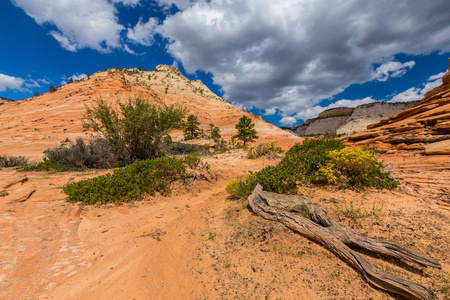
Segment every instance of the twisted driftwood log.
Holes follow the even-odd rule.
[[[252,193],[248,198],[249,204],[253,211],[265,219],[279,221],[289,228],[323,245],[332,251],[343,260],[362,273],[366,280],[374,286],[392,293],[398,294],[411,299],[438,299],[431,289],[407,280],[387,274],[378,269],[360,254],[347,246],[355,246],[385,255],[403,259],[426,266],[442,268],[438,261],[397,243],[367,237],[351,229],[345,227],[328,217],[324,208],[314,205],[308,200],[299,196],[290,196],[272,193],[263,191],[262,186],[258,184]]]

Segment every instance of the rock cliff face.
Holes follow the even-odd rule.
[[[412,101],[414,102],[392,103],[380,102],[362,105],[355,108],[336,108],[327,110],[319,114],[317,118],[307,120],[304,124],[290,129],[297,134],[301,136],[334,134],[332,133],[343,134],[353,134],[367,129],[368,125],[375,123],[394,114],[414,106],[420,102],[418,101]]]
[[[155,103],[177,104],[185,108],[188,114],[196,114],[201,124],[200,128],[207,131],[211,122],[220,128],[222,137],[228,141],[236,132],[235,125],[244,114],[252,119],[260,139],[270,142],[282,139],[286,150],[301,139],[292,134],[283,131],[279,128],[225,101],[213,93],[199,80],[191,80],[185,77],[174,67],[159,64],[154,71],[141,71],[137,69],[112,69],[98,72],[85,79],[59,87],[56,91],[43,94],[36,97],[4,104],[0,108],[0,155],[24,155],[34,159],[38,159],[43,156],[43,151],[50,147],[59,146],[60,142],[68,138],[72,140],[78,137],[89,138],[91,133],[82,128],[82,120],[86,110],[85,106],[94,104],[95,99],[101,98],[114,105],[117,99],[125,100],[131,97],[140,96],[146,98]],[[182,139],[182,132],[174,132],[173,136],[176,141]]]
[[[378,122],[382,119],[387,118],[395,114],[410,108],[418,104],[421,101],[414,101],[410,102],[392,103],[379,102],[362,105],[355,108],[352,114],[341,127],[339,127],[336,131],[337,134],[352,134],[366,130],[368,125]]]
[[[419,150],[425,154],[450,154],[450,65],[449,70],[444,76],[442,85],[427,93],[418,105],[369,126],[367,130],[353,135],[346,139],[349,144],[356,145],[374,145],[383,152],[395,152],[399,150]]]

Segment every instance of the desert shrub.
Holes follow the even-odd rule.
[[[368,167],[351,162],[348,156],[337,155],[337,153],[346,153],[347,149],[343,150],[344,144],[339,140],[331,138],[324,137],[315,139],[305,139],[302,144],[295,144],[286,154],[286,155],[277,166],[269,166],[258,172],[251,173],[246,177],[237,181],[233,181],[227,186],[227,190],[233,197],[240,198],[248,196],[253,190],[257,183],[260,183],[266,191],[287,194],[296,194],[298,184],[333,182],[327,180],[327,174],[336,169],[338,165],[342,168],[337,170],[346,176],[348,185],[359,187],[368,186],[372,186],[382,188],[395,188],[399,183],[389,177],[389,173],[382,172],[383,167],[381,162],[377,161],[373,152],[359,150],[356,154],[355,160],[369,161],[372,167]],[[351,172],[345,173],[343,168],[357,169],[361,171],[358,173]],[[336,177],[339,173],[331,173]],[[335,163],[338,159],[339,164]]]
[[[317,173],[319,178],[331,184],[345,186],[354,186],[360,189],[367,187],[386,188],[390,189],[395,188],[399,185],[399,182],[392,178],[389,172],[384,172],[384,167],[382,162],[378,161],[374,152],[367,150],[363,150],[359,148],[348,148],[344,149],[331,151],[329,154],[329,160],[323,165],[319,169]]]
[[[105,139],[111,147],[113,153],[121,164],[127,165],[137,160],[142,160],[155,158],[162,155],[161,149],[161,145],[164,138],[172,129],[181,128],[181,121],[184,116],[184,110],[175,106],[158,105],[149,103],[146,99],[136,97],[124,102],[117,101],[118,110],[113,109],[111,105],[101,99],[97,100],[95,107],[87,107],[87,114],[84,121],[85,128],[89,128],[101,134],[101,138]]]
[[[108,142],[102,139],[94,139],[85,143],[83,139],[77,138],[75,142],[67,141],[61,143],[61,146],[48,149],[44,151],[45,156],[43,161],[23,166],[19,171],[54,171],[58,172],[80,170],[92,168],[101,169],[106,169],[119,166],[120,163],[111,150],[111,148]]]
[[[306,138],[302,144],[297,143],[286,153],[286,157],[282,160],[281,165],[291,173],[301,173],[314,180],[316,173],[320,167],[322,165],[328,160],[330,151],[342,149],[345,146],[341,140],[325,137],[312,139]]]
[[[231,150],[227,147],[227,143],[224,139],[218,140],[219,139],[215,140],[214,149],[214,154],[218,154],[225,153],[225,152]]]
[[[257,145],[252,145],[248,146],[247,153],[247,157],[251,159],[254,159],[262,156],[266,156],[271,159],[279,157],[279,153],[281,153],[284,151],[274,143],[269,143],[263,142]]]
[[[89,140],[86,144],[82,138],[77,138],[74,144],[71,140],[66,144],[59,147],[51,148],[44,151],[44,153],[48,159],[56,163],[56,164],[68,166],[69,170],[80,170],[92,168],[99,169],[108,169],[113,167],[117,167],[119,163],[111,148],[110,144],[105,139],[97,139]]]
[[[196,168],[203,169],[210,169],[210,167],[208,163],[202,162],[203,161],[199,158],[197,153],[191,153],[185,156],[186,157],[181,158],[181,161],[188,167],[192,169],[198,169]]]
[[[169,155],[186,155],[192,153],[196,153],[200,155],[210,155],[209,146],[201,146],[193,144],[189,144],[180,142],[177,142],[173,143],[163,143],[161,146],[162,151],[166,154]]]
[[[42,161],[22,166],[18,171],[20,172],[29,171],[52,171],[59,172],[68,171],[70,170],[70,166],[57,163],[54,159],[50,159],[46,157],[44,157]]]
[[[27,158],[23,156],[0,156],[0,168],[4,168],[21,166],[25,165],[29,163],[28,158]]]
[[[137,161],[126,167],[114,170],[114,174],[108,174],[69,184],[63,187],[63,191],[68,195],[67,202],[81,202],[85,205],[89,205],[96,204],[100,205],[109,202],[117,204],[141,199],[145,195],[155,195],[157,192],[165,196],[170,195],[171,191],[169,183],[186,177],[186,162],[172,157],[162,157],[151,160],[147,160]]]

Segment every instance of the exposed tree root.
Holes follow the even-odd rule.
[[[300,196],[287,196],[263,191],[262,186],[258,184],[252,193],[248,198],[249,204],[253,211],[265,219],[279,221],[291,229],[325,246],[343,260],[362,273],[368,282],[381,289],[413,299],[438,299],[432,290],[416,283],[384,273],[373,265],[364,257],[347,246],[357,246],[370,251],[432,267],[441,268],[437,260],[397,243],[367,237],[351,229],[345,227],[328,217],[324,208],[314,205],[308,200]]]

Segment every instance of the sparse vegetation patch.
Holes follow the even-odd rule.
[[[115,170],[113,174],[108,174],[81,181],[64,186],[63,191],[68,195],[67,202],[81,202],[86,205],[98,204],[99,205],[109,202],[117,204],[141,199],[145,195],[155,195],[157,192],[165,196],[170,195],[171,192],[170,183],[187,177],[186,166],[192,167],[198,165],[200,160],[194,156],[190,156],[186,160],[182,160],[171,157],[163,157],[152,160],[147,160],[137,161],[126,167]]]
[[[22,166],[28,164],[28,162],[29,162],[27,158],[23,156],[0,156],[0,168],[4,168]]]

